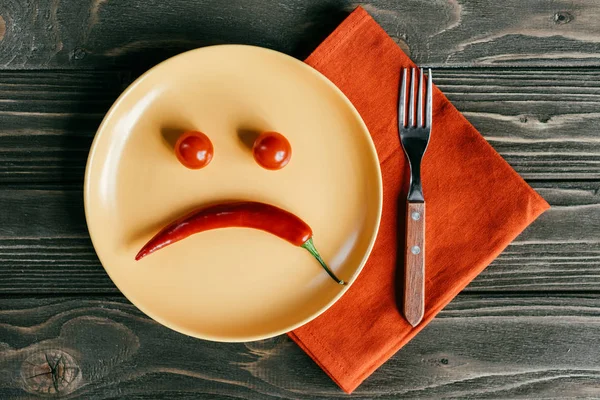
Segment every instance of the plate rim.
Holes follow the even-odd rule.
[[[254,45],[238,44],[218,44],[191,49],[168,58],[155,65],[144,72],[124,89],[105,114],[95,133],[88,155],[85,168],[83,188],[84,211],[88,233],[96,254],[105,272],[123,296],[146,316],[167,328],[182,334],[199,339],[217,342],[227,342],[231,343],[250,342],[272,338],[292,331],[312,321],[329,309],[347,292],[360,275],[372,251],[378,236],[381,221],[383,202],[383,186],[380,160],[371,134],[362,117],[351,101],[347,97],[335,84],[319,71],[302,61],[285,53],[264,47]],[[375,226],[370,241],[359,265],[345,286],[328,302],[316,312],[289,327],[265,334],[244,336],[222,336],[202,334],[192,329],[185,328],[156,315],[151,311],[133,301],[119,286],[105,266],[96,244],[89,222],[90,207],[89,202],[91,187],[90,178],[91,168],[102,133],[106,125],[126,96],[159,67],[177,58],[181,58],[210,49],[223,47],[232,48],[248,48],[258,51],[274,53],[295,63],[319,79],[336,92],[356,118],[367,135],[369,150],[376,163],[375,171],[377,176],[377,205]]]

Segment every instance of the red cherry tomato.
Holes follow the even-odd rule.
[[[290,143],[284,136],[276,132],[263,132],[255,141],[253,147],[253,155],[257,163],[266,169],[273,170],[277,170],[286,166],[290,162],[292,152]]]
[[[175,152],[177,157],[182,164],[188,168],[193,169],[199,169],[208,165],[212,160],[214,152],[213,146],[209,138],[204,133],[197,131],[188,131],[180,136],[175,145]]]

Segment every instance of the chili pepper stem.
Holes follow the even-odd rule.
[[[330,277],[340,285],[347,285],[344,281],[339,279],[330,269],[322,258],[317,250],[314,245],[312,237],[305,242],[300,246],[309,251],[317,260]]]

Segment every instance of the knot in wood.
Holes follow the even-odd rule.
[[[81,60],[85,58],[86,54],[85,50],[84,50],[80,48],[76,48],[73,52],[73,58],[76,60]]]
[[[572,14],[566,11],[559,11],[555,13],[553,17],[553,21],[557,24],[566,24],[572,21],[574,18]]]
[[[23,388],[30,393],[48,395],[66,394],[71,392],[78,387],[82,375],[79,366],[71,355],[62,350],[56,349],[50,349],[48,350],[38,351],[30,355],[23,363],[21,369],[21,376],[23,380]]]

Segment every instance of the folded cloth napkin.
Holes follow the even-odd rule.
[[[430,143],[422,164],[423,188],[427,206],[426,233],[426,285],[425,314],[421,323],[413,329],[398,311],[396,297],[397,265],[397,250],[402,248],[404,224],[404,200],[409,180],[408,167],[398,138],[397,109],[400,68],[416,66],[365,10],[359,7],[307,58],[306,63],[317,69],[339,87],[356,107],[370,130],[380,161],[384,188],[383,211],[378,237],[367,264],[349,291],[327,311],[311,322],[288,334],[346,392],[351,393],[364,380],[419,332],[525,228],[550,206],[512,169],[438,89],[434,87],[433,122]]]

